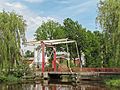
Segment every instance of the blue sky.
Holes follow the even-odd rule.
[[[44,20],[45,22],[49,19],[54,20],[58,22],[62,23],[64,19],[69,17],[70,18],[76,21],[77,21],[89,30],[96,30],[95,27],[95,20],[97,13],[97,4],[99,0],[0,0],[0,11],[4,10],[3,9],[7,11],[14,11],[18,14],[23,15],[24,19],[25,19],[27,24],[26,31],[26,36],[28,40],[34,39],[33,35],[36,30],[41,24]]]

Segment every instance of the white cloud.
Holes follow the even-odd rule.
[[[27,18],[28,18],[27,22],[28,28],[28,30],[34,29],[34,31],[41,25],[43,21],[46,22],[49,20],[51,20],[58,21],[51,17],[43,17],[35,15],[35,18],[34,16],[26,17]]]
[[[45,22],[50,19],[51,20],[56,20],[54,18],[47,16],[49,17],[45,17],[38,15],[32,11],[26,6],[23,4],[19,2],[9,3],[11,2],[6,1],[2,0],[4,1],[0,1],[0,10],[1,12],[4,8],[5,11],[13,11],[14,10],[17,14],[22,15],[25,20],[26,20],[27,28],[27,37],[26,35],[27,39],[33,39],[33,35],[35,31],[38,27],[39,26],[41,25],[44,20]]]
[[[26,37],[29,42],[30,40],[34,39],[34,36],[33,36],[37,28],[41,25],[43,21],[45,22],[49,20],[49,19],[52,20],[56,20],[54,18],[47,16],[49,17],[45,17],[38,15],[32,11],[26,6],[22,3],[18,2],[13,2],[11,3],[5,0],[1,0],[3,1],[0,1],[0,10],[1,12],[4,8],[5,11],[10,11],[10,12],[14,10],[17,14],[24,16],[23,17],[26,21],[27,26]],[[34,3],[35,2],[39,1],[39,2],[43,0],[34,0]],[[24,50],[29,48],[25,47],[27,48],[22,47]],[[29,0],[32,2],[33,0]]]
[[[24,0],[30,3],[40,3],[44,1],[45,0]]]
[[[5,0],[6,1],[0,1],[0,11],[4,9],[6,11],[14,11],[12,10],[19,12],[17,11],[22,11],[23,9],[23,12],[26,8],[27,10],[27,6],[26,6],[23,4],[19,2],[9,2]]]
[[[41,25],[43,21],[46,22],[49,20],[52,20],[57,21],[57,20],[51,17],[43,17],[36,15],[33,15],[29,16],[26,17],[25,15],[26,20],[27,18],[27,22],[26,22],[28,26],[27,29],[26,34],[27,38],[27,42],[28,41],[34,40],[34,36],[32,35],[34,35],[37,28]],[[35,47],[31,47],[27,46],[28,47],[22,47],[22,48],[24,51],[29,50],[33,51],[33,48]]]
[[[7,2],[4,3],[5,6],[10,7],[14,9],[25,9],[26,7],[26,6],[18,2],[11,3]]]
[[[80,0],[76,2],[73,0],[69,1],[70,4],[68,5],[63,9],[59,10],[58,15],[59,13],[59,17],[61,14],[61,18],[63,15],[63,17],[67,16],[67,18],[70,13],[70,16],[74,16],[79,15],[85,12],[89,12],[89,10],[94,6],[92,5],[96,5],[97,7],[96,2],[98,2],[98,0],[89,0],[82,2]]]
[[[67,7],[67,10],[76,10],[76,12],[79,11],[77,12],[82,12],[88,10],[91,5],[93,5],[94,0],[92,1],[90,0],[90,1],[78,4],[79,5],[73,5],[69,7]]]

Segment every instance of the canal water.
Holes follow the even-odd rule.
[[[53,83],[55,84],[51,83],[43,83],[45,84],[41,83],[34,83],[20,84],[0,84],[0,90],[120,90],[120,88],[108,87],[100,83],[90,82],[82,82],[80,83],[76,83],[78,84],[73,83],[75,84],[71,83]]]

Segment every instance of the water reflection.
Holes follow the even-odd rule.
[[[41,83],[37,84],[33,83],[34,84],[8,84],[10,85],[4,84],[0,84],[0,90],[120,90],[116,88],[111,88],[113,89],[103,86],[105,85],[95,84],[87,84],[89,83],[85,84],[84,83],[74,84],[39,84]]]

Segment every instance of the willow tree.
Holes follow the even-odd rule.
[[[20,48],[21,40],[23,40],[24,42],[25,38],[25,25],[26,27],[25,21],[24,21],[22,16],[15,14],[17,13],[12,12],[8,12],[2,11],[4,12],[0,12],[0,64],[1,68],[8,69],[10,69],[16,67],[19,63],[21,59]]]
[[[120,66],[120,59],[119,61],[120,57],[120,0],[101,0],[99,4],[98,5],[98,13],[97,20],[100,26],[103,30],[104,37],[103,38],[105,39],[103,47],[104,47],[104,49],[103,54],[104,52],[103,60],[103,64],[105,64],[105,66],[113,67]]]

